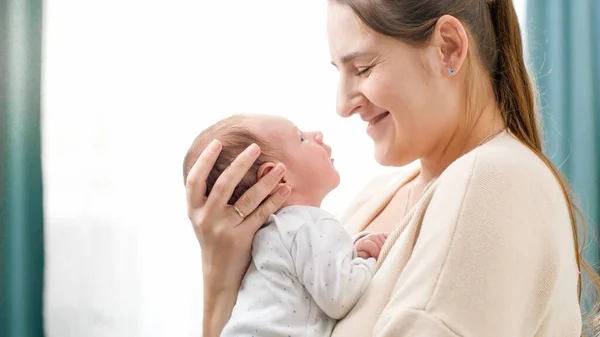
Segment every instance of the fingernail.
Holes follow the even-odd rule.
[[[258,155],[259,151],[259,147],[255,144],[251,144],[248,148],[247,150],[247,154],[251,156],[255,156]]]
[[[207,151],[214,153],[218,151],[220,146],[220,142],[215,139],[213,140],[212,140],[207,149],[209,150]]]
[[[291,190],[288,186],[284,186],[280,188],[278,192],[280,196],[285,196],[289,194]]]
[[[274,171],[273,169],[274,174],[279,175],[283,172],[283,164],[279,163],[278,163],[274,169]]]

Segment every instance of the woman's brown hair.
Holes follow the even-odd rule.
[[[378,0],[369,1],[349,0],[333,0],[349,6],[362,22],[374,31],[416,46],[426,45],[434,30],[438,19],[444,15],[450,15],[458,19],[466,28],[475,45],[475,55],[479,60],[481,65],[489,75],[497,103],[502,113],[508,128],[518,139],[532,150],[550,169],[560,184],[565,198],[569,206],[569,212],[574,239],[576,256],[579,270],[583,270],[595,288],[594,296],[600,288],[600,278],[594,269],[584,260],[578,237],[578,218],[584,230],[583,217],[572,196],[568,184],[559,171],[543,152],[540,120],[537,115],[536,102],[536,93],[524,62],[522,38],[517,16],[512,0]],[[584,334],[593,334],[600,326],[600,320],[597,314],[600,307],[598,301],[594,298],[594,305],[585,315]],[[579,297],[581,302],[581,275],[579,281]]]

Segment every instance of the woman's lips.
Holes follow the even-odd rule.
[[[387,111],[375,117],[370,121],[369,122],[368,126],[370,127],[375,125],[381,121],[382,120],[389,115],[389,111],[388,113]]]

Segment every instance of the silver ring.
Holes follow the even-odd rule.
[[[234,205],[233,204],[233,208],[238,215],[243,219],[245,218],[245,215]]]

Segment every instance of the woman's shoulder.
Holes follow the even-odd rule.
[[[457,160],[438,178],[436,190],[429,206],[446,217],[450,214],[458,221],[468,221],[472,217],[478,218],[478,222],[484,222],[492,226],[500,222],[504,223],[509,232],[512,224],[519,227],[524,222],[529,222],[531,227],[539,227],[536,229],[553,231],[558,227],[571,228],[563,225],[565,221],[569,222],[568,206],[557,177],[555,177],[552,171],[536,153],[511,135],[507,133],[501,135]],[[553,222],[556,226],[549,226]],[[464,226],[465,230],[471,226]]]
[[[453,162],[439,178],[442,184],[455,181],[460,177],[467,177],[467,179],[458,179],[470,184],[475,181],[479,184],[509,186],[516,189],[529,191],[531,187],[553,186],[560,193],[560,186],[552,171],[536,153],[512,135],[508,131]]]

